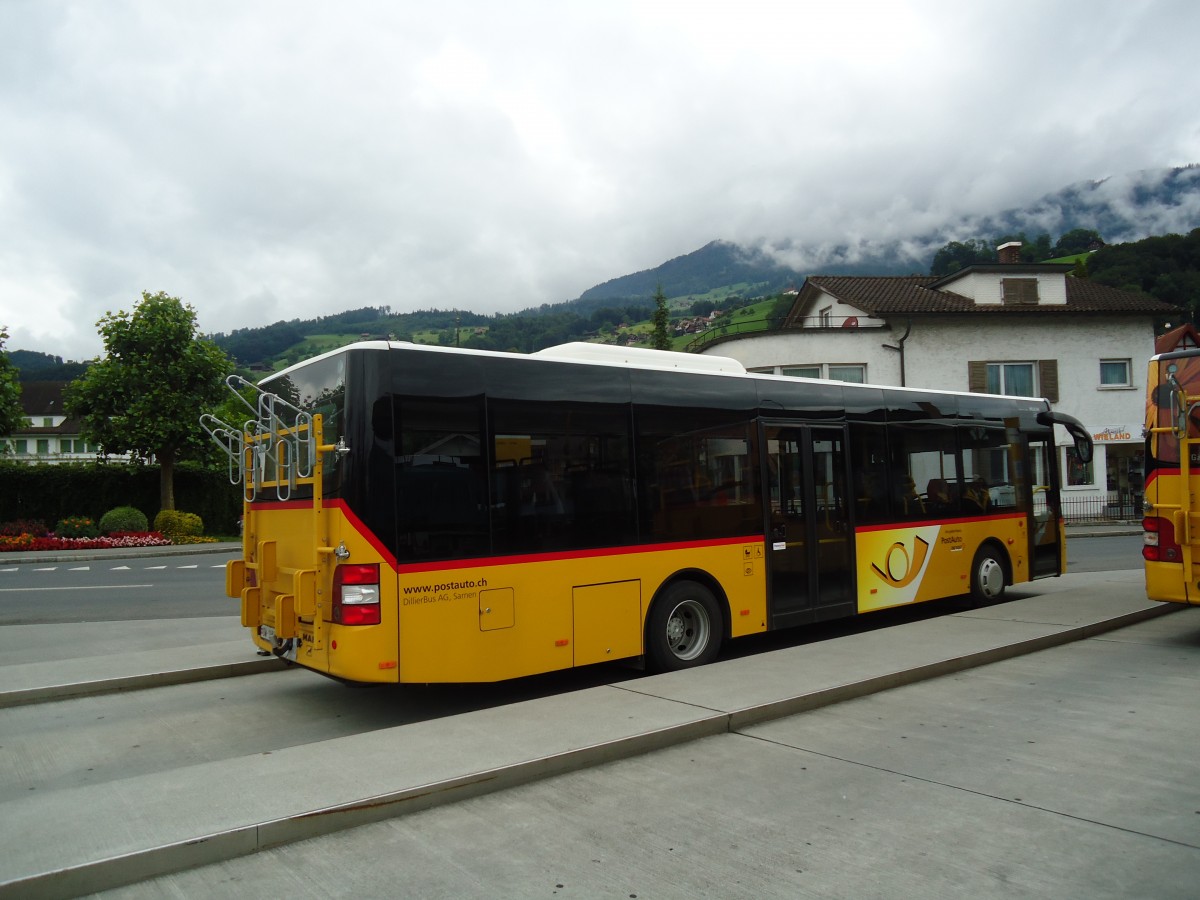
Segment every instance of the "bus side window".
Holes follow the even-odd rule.
[[[898,424],[892,426],[890,433],[894,475],[893,487],[895,503],[894,512],[899,519],[936,518],[959,514],[960,480],[954,429],[944,425]]]
[[[628,414],[624,406],[591,404],[586,407],[556,402],[490,400],[488,413],[493,426],[492,521],[496,552],[519,553],[618,545],[636,540],[636,524],[631,485]]]
[[[869,524],[886,521],[890,514],[888,465],[886,431],[883,425],[856,422],[849,425],[849,445],[852,469],[855,477],[855,494],[854,503],[856,522]]]
[[[478,556],[491,552],[484,499],[486,491],[479,432],[481,408],[480,400],[399,397],[394,397],[397,557],[400,561]]]
[[[1010,510],[1016,507],[1015,475],[1011,470],[1011,455],[1006,430],[1000,427],[973,424],[958,428],[965,480],[963,509],[968,515]]]

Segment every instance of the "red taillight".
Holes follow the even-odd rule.
[[[1142,554],[1146,561],[1182,562],[1181,546],[1176,542],[1173,524],[1169,518],[1147,517],[1142,520],[1144,544]]]
[[[333,583],[333,595],[332,622],[344,625],[375,625],[381,622],[379,590],[379,564],[342,564],[335,569]]]

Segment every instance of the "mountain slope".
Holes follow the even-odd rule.
[[[587,290],[578,299],[582,301],[652,297],[660,284],[667,297],[677,297],[705,293],[714,288],[738,284],[750,284],[762,287],[761,294],[782,288],[797,278],[797,273],[761,251],[741,247],[728,241],[715,240],[696,251],[670,260],[655,268],[615,278]]]
[[[654,268],[609,280],[582,293],[579,300],[610,298],[641,299],[650,298],[659,282],[669,297],[699,294],[744,282],[761,285],[761,294],[773,293],[812,274],[870,275],[927,273],[935,252],[950,241],[989,239],[1023,232],[1031,239],[1044,232],[1056,237],[1077,228],[1097,230],[1109,244],[1135,241],[1148,236],[1175,233],[1184,234],[1200,224],[1200,165],[1178,168],[1149,170],[1069,185],[1025,205],[987,215],[963,218],[927,233],[900,240],[885,242],[863,240],[827,248],[811,248],[786,238],[772,243],[769,249],[748,248],[720,239]]]

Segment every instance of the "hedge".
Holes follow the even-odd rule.
[[[10,460],[0,460],[0,522],[22,519],[56,522],[72,516],[86,516],[98,522],[105,513],[117,506],[133,506],[152,520],[159,511],[159,468],[154,465],[133,465],[121,463],[72,463],[31,465]],[[206,469],[186,462],[175,466],[175,508],[199,515],[211,534],[237,535],[242,506],[240,486],[230,485],[226,469]]]

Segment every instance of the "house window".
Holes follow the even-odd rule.
[[[42,427],[48,428],[53,427],[53,419],[49,417],[42,418]]]
[[[1100,364],[1100,387],[1128,387],[1132,385],[1130,376],[1131,370],[1131,361],[1127,359],[1101,359]]]
[[[1070,487],[1085,486],[1093,486],[1095,482],[1093,463],[1090,459],[1087,463],[1080,463],[1073,451],[1068,448],[1063,448],[1064,460],[1064,470],[1066,474],[1066,486]]]
[[[1025,305],[1038,303],[1038,278],[1002,278],[1001,282],[1002,292],[1002,302],[1006,304]]]
[[[828,379],[861,384],[866,383],[865,372],[865,365],[856,364],[852,365],[838,365],[830,364],[828,368]]]
[[[36,450],[38,456],[49,455],[49,439],[37,439],[36,444]]]
[[[866,383],[865,364],[810,364],[812,365],[790,366],[780,367],[779,373],[786,376],[833,380],[856,383]]]
[[[821,378],[821,365],[809,365],[807,366],[795,366],[781,367],[780,374],[791,377],[817,378]]]
[[[1059,402],[1057,359],[1031,361],[968,361],[968,388],[971,392],[1026,396],[1043,397],[1053,403]]]
[[[19,455],[28,455],[28,441],[24,439],[17,439],[13,441],[14,448],[14,452]]]
[[[819,315],[819,325],[823,328],[829,328],[833,326],[832,315],[833,310],[831,305],[820,310]]]
[[[1021,396],[1035,396],[1034,365],[1031,361],[1006,363],[987,363],[987,393]]]

